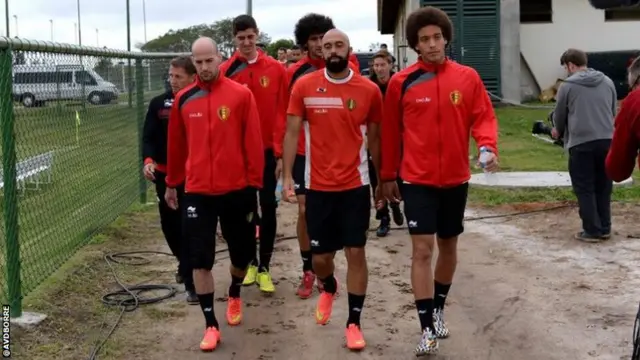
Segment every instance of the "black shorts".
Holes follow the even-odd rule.
[[[369,185],[345,191],[330,192],[307,190],[306,197],[306,223],[311,245],[311,251],[316,254],[322,254],[337,251],[347,247],[362,247],[366,245],[369,227],[371,203]]]
[[[210,270],[213,266],[215,258],[216,230],[219,219],[223,236],[227,243],[230,260],[233,266],[240,269],[245,269],[255,256],[256,250],[255,227],[255,214],[257,203],[257,190],[252,188],[247,188],[221,195],[205,195],[185,193],[181,206],[185,238],[189,245],[189,251],[192,268]]]
[[[306,157],[303,155],[296,154],[292,171],[292,176],[294,181],[295,193],[297,195],[304,195],[306,192],[305,181],[305,177]]]
[[[437,234],[439,238],[445,239],[455,237],[463,233],[464,229],[463,223],[469,184],[465,183],[461,185],[450,188],[439,188],[421,185],[403,183],[400,189],[404,203],[405,214],[410,235],[416,235]]]

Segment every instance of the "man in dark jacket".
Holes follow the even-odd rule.
[[[170,88],[167,92],[154,98],[150,102],[144,126],[143,135],[144,177],[155,183],[159,206],[161,227],[170,250],[179,262],[178,270],[176,274],[176,282],[184,283],[188,302],[192,304],[198,303],[192,279],[191,268],[187,266],[188,260],[186,254],[185,240],[183,241],[180,211],[172,210],[167,204],[164,197],[166,186],[165,182],[166,172],[167,144],[167,135],[170,109],[173,103],[175,94],[194,81],[196,70],[190,58],[186,57],[179,57],[172,60],[170,66],[168,80]],[[179,194],[183,195],[184,187],[179,186]]]
[[[393,61],[390,53],[385,50],[381,50],[374,55],[371,65],[373,69],[370,79],[377,84],[384,97],[388,83],[394,72],[392,71]],[[376,219],[380,221],[377,231],[377,236],[382,237],[386,236],[390,230],[391,215],[390,217],[389,207],[391,207],[393,219],[396,224],[400,227],[404,222],[403,215],[398,203],[393,202],[389,205],[386,201],[382,204],[377,204]],[[371,177],[371,186],[375,202],[375,191],[378,185],[376,177]],[[370,157],[369,162],[369,172],[374,173],[376,172]]]

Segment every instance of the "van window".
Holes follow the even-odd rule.
[[[62,72],[23,72],[15,73],[14,78],[14,84],[45,84],[68,83],[72,83],[72,73],[69,71],[64,71]]]
[[[78,84],[82,84],[94,86],[98,84],[96,80],[91,74],[86,71],[82,70],[83,71],[76,71],[76,83]]]

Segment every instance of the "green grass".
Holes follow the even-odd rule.
[[[552,145],[535,138],[531,134],[531,129],[534,121],[546,119],[549,109],[530,109],[510,107],[496,110],[499,121],[499,150],[501,171],[568,171],[568,158],[566,152],[558,146]],[[496,189],[478,188],[472,186],[470,191],[469,200],[471,204],[494,205],[513,203],[550,202],[558,202],[576,200],[570,188],[524,189]],[[614,200],[633,200],[640,199],[640,188],[633,186],[614,188]],[[640,177],[634,174],[634,181],[639,181]],[[470,152],[475,155],[475,149]]]
[[[21,283],[24,295],[33,290],[91,238],[98,231],[117,217],[139,198],[139,173],[137,108],[115,104],[100,106],[87,105],[85,111],[80,107],[58,106],[52,103],[42,108],[15,108],[15,140],[18,161],[49,151],[54,151],[53,177],[51,184],[41,186],[39,190],[29,190],[18,198],[18,213],[21,268]],[[3,221],[0,227],[0,251],[5,254],[5,235],[7,230]],[[0,273],[5,274],[7,270],[4,256],[0,256]],[[81,121],[76,142],[76,109],[80,114]],[[6,287],[0,290],[0,299],[6,302]],[[4,218],[4,207],[0,212],[0,217]]]

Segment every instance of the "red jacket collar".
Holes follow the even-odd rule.
[[[428,72],[436,72],[444,70],[447,66],[450,66],[451,62],[452,61],[447,58],[445,58],[444,62],[440,64],[426,63],[420,56],[417,62],[420,68]]]
[[[231,63],[236,60],[242,61],[243,62],[247,62],[247,59],[242,55],[240,53],[237,49],[229,60]],[[256,63],[261,61],[267,56],[262,50],[258,49],[257,50],[257,54]]]

